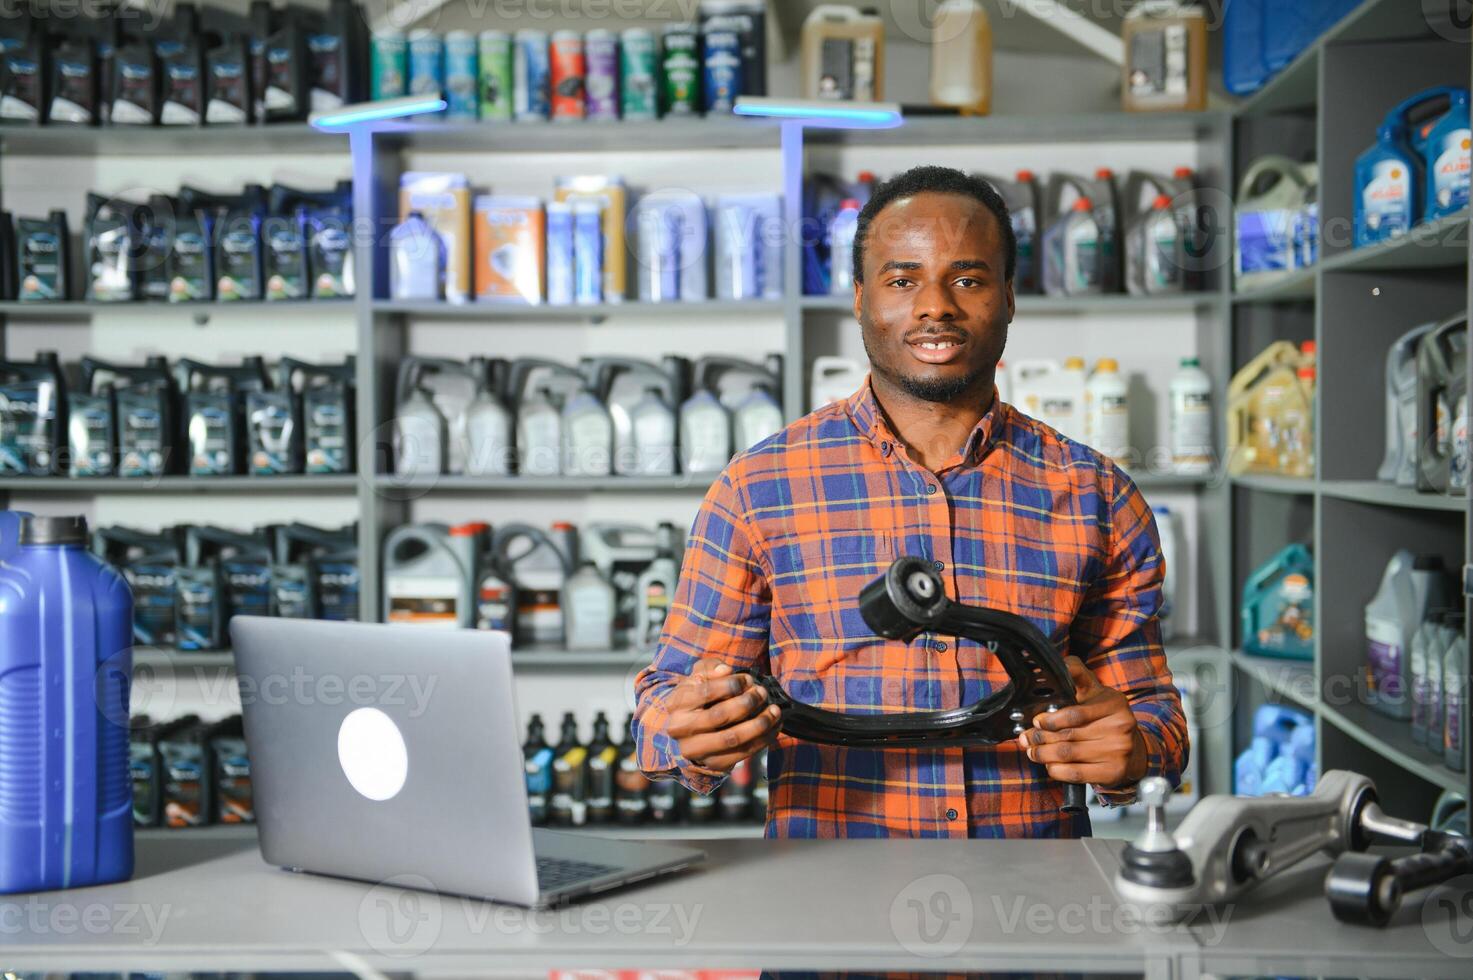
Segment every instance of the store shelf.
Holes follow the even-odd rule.
[[[0,491],[28,493],[111,494],[185,493],[268,493],[291,494],[326,493],[353,493],[357,488],[357,477],[353,475],[325,475],[308,475],[206,477],[168,476],[155,479],[39,477],[0,477]]]
[[[573,323],[599,322],[612,318],[680,318],[695,319],[709,315],[732,316],[782,316],[784,306],[780,300],[710,300],[686,303],[648,303],[642,302],[606,303],[574,306],[478,303],[452,304],[436,301],[374,300],[373,309],[376,314],[396,315],[408,318],[462,321],[494,321],[510,323],[532,320]]]
[[[0,301],[0,315],[26,319],[54,321],[88,321],[98,314],[147,316],[151,319],[163,315],[210,317],[222,314],[243,315],[273,314],[286,312],[339,313],[345,317],[354,313],[355,307],[351,299],[336,300],[310,300],[221,302],[217,301],[184,303],[75,301],[43,302]]]
[[[1273,658],[1251,654],[1240,650],[1234,650],[1231,655],[1232,663],[1268,689],[1304,708],[1312,711],[1319,702],[1313,664],[1306,661]]]
[[[523,476],[489,477],[444,475],[432,478],[405,478],[392,475],[381,475],[375,478],[374,487],[381,491],[419,495],[427,493],[497,493],[560,492],[564,493],[680,491],[705,492],[715,479],[715,474],[665,476],[663,477],[539,477]]]
[[[227,668],[233,670],[235,662],[233,654],[230,650],[212,651],[185,651],[156,648],[135,648],[133,654],[133,664],[135,668],[146,667],[156,670],[191,669],[196,668]]]
[[[1127,469],[1126,473],[1139,489],[1191,489],[1211,486],[1215,479],[1211,474],[1193,474],[1189,473],[1136,471]]]
[[[1338,706],[1320,705],[1318,711],[1325,720],[1366,747],[1405,770],[1446,790],[1462,793],[1466,791],[1468,779],[1466,774],[1453,772],[1423,747],[1413,742],[1408,722],[1386,717],[1361,704],[1350,703]]]
[[[1016,311],[1018,315],[1075,315],[1125,313],[1177,314],[1191,313],[1211,305],[1216,301],[1216,295],[1209,293],[1192,293],[1170,296],[1151,296],[1111,295],[1072,297],[1056,297],[1025,295],[1016,297]],[[803,296],[800,301],[802,310],[813,312],[851,313],[853,305],[850,296]]]
[[[281,123],[259,126],[225,126],[203,127],[166,126],[150,127],[139,126],[87,127],[57,125],[0,127],[0,154],[31,156],[144,156],[149,157],[225,155],[270,156],[299,153],[348,153],[348,140],[344,134],[320,131],[304,123]]]
[[[1314,299],[1316,292],[1316,268],[1310,267],[1295,270],[1268,284],[1239,289],[1233,294],[1232,301],[1237,304],[1273,303],[1307,301]]]
[[[182,828],[148,827],[135,829],[135,839],[154,841],[166,840],[171,842],[204,841],[255,841],[257,837],[257,828],[255,824],[217,824],[202,827]]]
[[[813,129],[804,136],[807,143],[821,145],[881,146],[976,145],[1011,143],[1041,144],[1050,143],[1189,141],[1213,134],[1225,126],[1230,116],[1219,111],[1197,112],[1130,113],[1116,112],[970,116],[910,116],[898,127],[887,129]]]
[[[1230,477],[1231,483],[1237,487],[1263,492],[1283,494],[1310,495],[1315,493],[1317,486],[1315,479],[1311,477],[1296,477],[1256,474],[1244,474]]]
[[[1319,489],[1324,496],[1365,503],[1410,509],[1465,512],[1469,504],[1465,496],[1418,492],[1414,489],[1374,480],[1334,480],[1320,482]]]
[[[1469,233],[1469,217],[1466,212],[1415,226],[1407,233],[1397,238],[1364,247],[1350,249],[1323,260],[1320,266],[1327,272],[1362,272],[1465,267],[1468,261]]]
[[[457,122],[434,119],[382,123],[374,126],[378,143],[410,151],[484,151],[514,153],[543,152],[587,152],[777,148],[782,127],[768,119],[723,116],[697,119],[670,118],[647,122]]]

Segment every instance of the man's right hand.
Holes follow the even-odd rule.
[[[719,772],[729,772],[738,762],[755,754],[775,741],[780,721],[780,708],[768,703],[766,691],[748,675],[733,674],[730,666],[714,657],[698,660],[689,676],[677,684],[668,701],[667,733],[677,742],[682,757],[702,767]]]

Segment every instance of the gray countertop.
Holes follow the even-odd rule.
[[[1473,919],[1460,930],[1425,914],[1415,897],[1387,931],[1335,924],[1320,891],[1324,861],[1277,880],[1242,906],[1202,913],[1183,926],[1146,926],[1126,919],[1110,887],[1120,841],[708,841],[702,867],[555,911],[535,913],[473,900],[281,871],[264,864],[250,840],[140,840],[138,876],[126,884],[25,896],[0,896],[0,969],[51,971],[366,970],[452,975],[596,968],[1068,971],[1180,974],[1281,972],[1466,977],[1473,974]]]

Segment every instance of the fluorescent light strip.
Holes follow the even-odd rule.
[[[315,114],[310,121],[313,126],[320,129],[338,129],[356,124],[440,112],[447,108],[447,102],[439,96],[424,98],[412,98],[388,100],[382,104],[360,103],[332,113]]]
[[[819,127],[892,128],[901,125],[904,120],[897,106],[884,104],[869,106],[853,102],[832,104],[814,100],[781,100],[766,98],[743,97],[737,100],[733,110],[736,115],[798,120]]]

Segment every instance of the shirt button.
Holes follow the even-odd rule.
[[[936,641],[934,644],[934,649],[939,652],[945,652],[948,648],[948,644],[944,641]]]
[[[882,456],[888,456],[891,451],[891,444],[887,441],[883,441],[880,446],[880,449]]]
[[[934,495],[937,491],[936,485],[932,484],[927,484],[925,493],[928,495]]]
[[[933,565],[934,569],[939,572],[944,570],[945,566],[943,561],[938,560],[934,560]]]
[[[958,817],[958,811],[953,808],[948,808],[946,811],[945,816],[947,820],[956,820]]]

